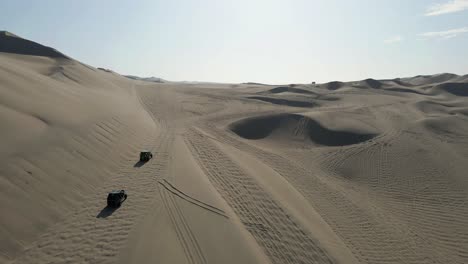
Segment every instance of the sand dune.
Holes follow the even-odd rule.
[[[333,82],[316,85],[273,86],[255,83],[231,84],[189,82],[152,82],[124,77],[110,70],[90,67],[55,50],[3,31],[0,35],[0,203],[0,263],[373,263],[468,263],[468,180],[466,176],[468,152],[468,125],[467,76],[445,74],[386,80],[369,79],[353,82]],[[118,208],[106,208],[106,194],[113,189],[126,189],[129,198]],[[154,158],[145,164],[137,161],[141,149],[153,151]]]
[[[459,76],[449,73],[441,73],[443,74],[427,75],[420,75],[413,77],[408,78],[404,78],[400,79],[412,85],[426,85],[440,83],[449,81],[458,78]]]
[[[382,87],[383,85],[383,83],[379,81],[374,79],[369,78],[362,81],[357,85],[355,86],[366,88],[378,89]]]
[[[452,81],[455,82],[461,82],[465,83],[468,82],[468,73],[467,75],[459,76],[453,79]]]
[[[336,90],[344,86],[345,84],[346,83],[335,81],[331,82],[330,82],[323,85],[324,87],[325,88],[329,90]]]

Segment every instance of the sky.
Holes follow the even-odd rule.
[[[20,36],[54,48],[80,61],[93,66],[111,69],[119,73],[145,77],[154,76],[173,81],[205,81],[237,83],[241,82],[284,83],[301,83],[358,80],[368,78],[381,79],[447,72],[468,75],[468,0],[226,0],[174,0],[170,1],[148,0],[135,1],[107,0],[82,0],[78,1],[46,0],[39,1],[1,0],[0,30],[6,30]]]

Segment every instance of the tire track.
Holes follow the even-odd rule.
[[[405,225],[394,219],[387,214],[383,214],[373,205],[370,212],[359,207],[363,202],[354,202],[346,197],[340,190],[330,186],[320,178],[321,172],[317,171],[314,175],[300,165],[279,155],[268,152],[239,140],[214,127],[212,123],[202,126],[213,135],[214,139],[242,150],[251,153],[270,166],[292,184],[317,209],[324,219],[351,249],[360,262],[367,263],[440,263],[448,258],[453,263],[459,263],[453,257],[441,256],[424,246],[427,242],[411,230]],[[359,147],[358,151],[365,151],[370,146],[378,145],[378,142],[371,142]],[[392,138],[400,132],[393,130],[384,137]],[[352,152],[357,150],[347,150]]]
[[[184,200],[192,204],[219,215],[225,217],[225,218],[229,218],[225,213],[224,211],[216,207],[210,205],[192,197],[186,194],[175,187],[168,181],[164,179],[164,180],[159,182],[166,190]]]
[[[174,194],[165,185],[160,182],[160,186],[163,186],[160,193],[162,198],[162,200],[169,215],[178,239],[181,244],[188,261],[192,264],[201,264],[206,263],[206,259],[195,236],[192,231],[179,206],[177,202],[174,198]]]
[[[334,263],[333,259],[320,247],[316,241],[309,237],[293,219],[250,177],[248,176],[204,135],[193,129],[188,132],[186,139],[188,145],[202,168],[227,202],[239,217],[246,228],[263,248],[273,263]]]

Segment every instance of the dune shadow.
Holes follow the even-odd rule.
[[[345,83],[337,81],[334,81],[327,83],[323,85],[326,89],[331,90],[336,90],[346,85],[345,84]]]
[[[436,88],[454,95],[466,97],[468,97],[468,83],[445,83],[443,84],[437,85]]]
[[[268,102],[273,104],[284,105],[294,107],[310,107],[317,106],[318,104],[314,102],[308,101],[300,101],[292,100],[277,98],[266,97],[256,96],[247,97],[247,98],[257,100]]]
[[[139,161],[135,163],[133,167],[141,167],[147,162],[143,161]]]
[[[102,209],[96,217],[97,218],[106,218],[113,214],[119,207],[112,207],[106,206],[106,207]]]
[[[23,39],[8,32],[4,31],[0,31],[0,52],[11,53],[26,55],[43,56],[55,58],[61,58],[70,59],[67,56],[50,47],[44,46],[35,42]]]
[[[287,86],[282,86],[278,87],[275,87],[265,92],[275,94],[286,92],[296,93],[303,94],[310,94],[317,95],[314,92],[303,89],[295,88]]]

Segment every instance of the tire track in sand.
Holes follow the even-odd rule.
[[[238,139],[229,133],[219,130],[211,123],[203,126],[204,130],[209,131],[210,135],[216,140],[241,150],[251,153],[267,164],[291,183],[318,211],[324,219],[343,240],[361,263],[441,263],[445,262],[452,263],[461,263],[452,256],[442,256],[427,246],[426,240],[405,225],[387,214],[382,214],[379,209],[369,203],[371,210],[361,208],[358,204],[369,204],[350,200],[341,190],[329,185],[322,178],[320,171],[310,172],[300,164],[274,153],[268,152]],[[381,137],[386,143],[393,139],[402,132],[395,130],[390,130]],[[358,151],[365,151],[371,146],[379,146],[378,142],[374,141],[358,147]],[[383,168],[375,168],[379,170]]]
[[[181,244],[188,261],[191,264],[202,264],[207,263],[206,259],[195,236],[192,231],[184,215],[177,202],[174,198],[174,195],[168,188],[165,184],[160,182],[160,193],[165,207],[170,217],[170,219],[176,233],[178,239]]]
[[[190,203],[199,207],[217,214],[226,218],[229,218],[225,213],[224,211],[216,207],[210,205],[190,196],[181,191],[174,186],[168,181],[165,179],[161,181],[160,180],[160,185],[164,187],[167,191]]]
[[[273,263],[334,263],[326,251],[321,248],[316,241],[309,237],[293,219],[257,184],[255,180],[248,176],[204,135],[192,128],[188,133],[186,139],[189,147],[202,168],[227,202],[242,221],[244,225],[269,256]]]

